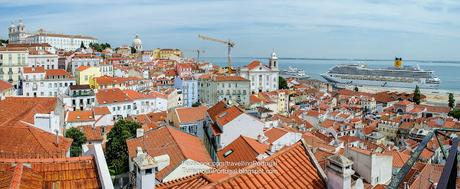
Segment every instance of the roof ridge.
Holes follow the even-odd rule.
[[[14,169],[13,176],[11,179],[11,182],[9,188],[20,188],[20,185],[23,172],[23,165],[24,164],[20,163],[16,165]]]
[[[250,146],[253,152],[256,152],[254,153],[258,155],[258,153],[254,148],[249,142],[247,139],[248,138],[250,138],[242,135],[240,135],[246,143],[246,144]],[[256,142],[258,142],[257,140]]]
[[[39,140],[39,139],[36,135],[34,131],[33,132],[32,127],[27,127],[27,130],[29,130],[31,134],[36,140],[41,145],[39,146],[45,150],[43,151],[45,151],[49,154],[47,155],[51,155],[52,156],[51,152],[46,149],[43,145],[42,140]],[[56,147],[59,147],[59,144],[57,144],[58,146]]]

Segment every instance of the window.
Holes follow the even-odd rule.
[[[224,153],[224,157],[227,157],[233,153],[233,150],[231,149],[229,150],[228,151]]]

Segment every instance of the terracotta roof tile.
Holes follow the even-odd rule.
[[[70,78],[72,77],[71,74],[66,71],[62,69],[49,69],[51,70],[46,70],[45,72],[45,76],[48,80],[49,79],[54,76],[56,77],[57,76],[61,76],[66,78]]]
[[[78,127],[85,135],[88,141],[103,141],[104,139],[104,135],[105,135],[110,132],[110,130],[114,127],[112,126],[97,126],[95,127],[91,126],[87,125],[89,126],[82,126]]]
[[[32,126],[18,122],[15,124],[17,125],[5,126],[0,127],[0,157],[13,158],[20,158],[49,157],[63,157],[70,148],[71,143],[72,139],[65,138],[60,135],[57,140],[56,135],[42,130],[33,126]]]
[[[165,127],[161,127],[157,129],[151,130],[144,133],[143,137],[136,138],[127,140],[129,156],[132,158],[136,156],[137,147],[140,147],[153,157],[168,154],[170,158],[170,164],[165,168],[156,174],[156,179],[162,180],[180,165],[185,159],[191,159],[200,162],[210,162],[212,161],[203,143],[199,138],[179,130],[173,127],[167,126]]]
[[[208,108],[205,106],[201,106],[197,107],[188,107],[176,108],[175,111],[177,116],[180,123],[191,123],[196,122],[200,120],[204,120],[206,115],[206,112]]]
[[[66,117],[66,122],[84,122],[95,121],[94,115],[92,110],[84,110],[82,111],[71,111],[67,112]]]
[[[34,73],[45,73],[45,68],[43,67],[24,67],[23,69],[23,73],[27,74]]]
[[[13,88],[13,85],[5,81],[1,80],[0,81],[0,92],[2,92],[9,89]]]
[[[48,114],[52,111],[54,111],[57,104],[57,98],[51,97],[8,97],[1,101],[0,102],[0,126],[6,125],[10,125],[14,124],[19,121],[23,121],[32,124],[34,123],[34,114]]]
[[[0,159],[0,170],[4,170],[14,164],[20,163],[24,164],[25,163],[30,164],[31,168],[30,169],[32,173],[42,178],[41,186],[39,188],[51,189],[52,188],[71,188],[94,189],[102,187],[100,183],[97,168],[94,157],[90,156],[84,157],[62,158],[34,159]],[[27,176],[28,173],[23,171],[22,176]]]
[[[266,144],[260,143],[256,140],[245,136],[240,136],[221,150],[217,152],[218,157],[220,162],[250,162],[257,161],[257,156],[264,153],[268,150],[269,146]],[[226,166],[220,168],[227,169],[233,169],[242,168],[242,166],[238,166]]]
[[[248,64],[247,67],[250,71],[251,70],[259,66],[260,64],[261,66],[261,62],[258,60],[254,60]]]
[[[83,71],[91,67],[87,66],[82,66],[84,65],[80,66],[77,68],[77,71]]]
[[[221,75],[217,75],[219,76],[215,76],[214,79],[216,81],[249,81],[249,80],[244,78],[240,76],[231,76]]]
[[[326,188],[326,184],[322,179],[307,153],[308,153],[302,143],[299,142],[263,160],[263,162],[274,162],[274,165],[252,165],[245,168],[241,171],[247,170],[248,173],[244,174],[233,174],[217,182],[207,185],[207,188],[246,188],[249,186],[254,186],[258,188],[267,188],[272,186],[270,185],[275,185],[279,188]],[[261,174],[248,172],[251,170],[254,171],[265,171],[270,170],[275,173],[269,173]]]
[[[108,107],[104,106],[105,107],[94,107],[93,109],[94,115],[102,115],[111,114],[110,109],[109,111]]]
[[[215,121],[217,115],[221,113],[227,109],[226,106],[226,105],[224,101],[220,101],[213,106],[207,110],[208,114],[211,119],[211,120]]]
[[[272,128],[264,132],[265,136],[269,137],[268,138],[268,141],[270,144],[277,140],[289,132],[285,130],[280,128]]]
[[[221,113],[216,116],[216,123],[223,127],[224,126],[228,123],[230,122],[239,116],[244,113],[242,110],[235,106],[233,106],[229,108],[228,109]]]
[[[124,93],[121,89],[117,88],[112,88],[114,89],[103,89],[98,91],[98,93],[96,93],[96,97],[98,104],[102,104],[100,105],[107,104],[115,103],[126,102],[131,101],[131,98]]]

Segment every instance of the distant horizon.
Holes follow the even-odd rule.
[[[342,60],[361,61],[392,61],[395,59],[384,59],[364,58],[324,58],[304,57],[278,57],[278,59],[293,60],[297,59],[302,60],[332,60],[330,61],[338,60]],[[412,59],[403,59],[403,61],[420,62],[430,62],[437,63],[435,62],[444,63],[460,63],[460,60],[432,60]],[[236,56],[231,58],[245,58],[264,59],[268,59],[269,57],[249,56]],[[224,56],[200,56],[200,60],[202,58],[228,58]],[[196,57],[190,56],[186,56],[189,58],[194,58]]]
[[[460,15],[460,1],[451,0],[441,1],[393,0],[389,1],[359,0],[342,1],[336,0],[325,1],[299,0],[278,1],[274,0],[259,1],[251,0],[225,0],[219,1],[199,0],[181,1],[139,0],[99,1],[15,0],[0,0],[0,36],[8,37],[8,27],[14,22],[22,18],[28,32],[36,31],[41,28],[52,33],[77,34],[96,37],[100,43],[109,43],[115,47],[123,45],[131,45],[136,34],[138,33],[145,49],[158,48],[178,48],[190,53],[192,49],[201,49],[207,52],[202,55],[217,57],[226,56],[227,50],[224,44],[199,39],[198,34],[226,40],[230,39],[236,43],[231,55],[243,57],[261,57],[268,56],[274,48],[278,54],[287,57],[374,57],[372,59],[385,59],[396,56],[409,59],[450,61],[460,59],[458,48],[460,41],[460,25],[458,19]]]

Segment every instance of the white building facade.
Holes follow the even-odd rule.
[[[77,84],[76,83],[75,79],[71,77],[68,73],[63,70],[44,70],[43,67],[28,67],[24,68],[23,79],[23,95],[29,97],[56,97],[65,93],[69,86]]]
[[[239,75],[244,78],[249,79],[251,83],[250,87],[252,93],[264,92],[268,92],[278,90],[279,69],[278,68],[278,59],[275,53],[273,52],[269,60],[269,66],[264,65],[259,61],[254,61],[239,70]]]

